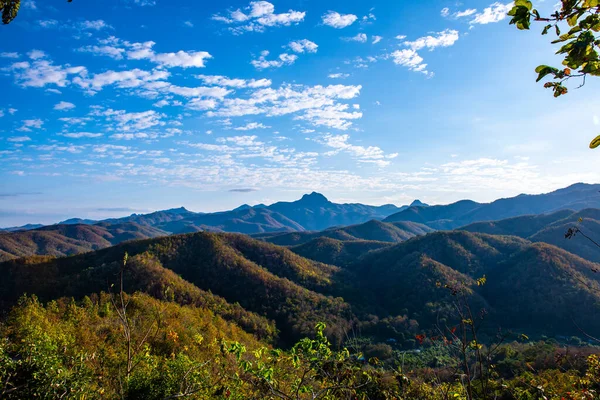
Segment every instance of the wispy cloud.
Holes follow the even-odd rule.
[[[231,25],[228,29],[234,34],[238,35],[248,32],[263,32],[268,28],[294,25],[298,24],[304,20],[306,13],[300,11],[290,10],[284,13],[275,14],[275,5],[266,1],[252,1],[246,8],[242,9],[230,10],[223,14],[216,14],[211,18],[216,21]]]

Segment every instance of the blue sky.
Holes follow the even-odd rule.
[[[296,199],[308,191],[320,191],[333,201],[406,204],[417,198],[430,203],[448,203],[467,197],[481,202],[524,193],[542,193],[577,182],[598,183],[599,156],[586,148],[599,129],[598,83],[589,81],[585,87],[557,100],[535,80],[535,66],[558,61],[547,37],[540,36],[538,26],[531,32],[519,32],[504,17],[511,4],[486,1],[344,1],[284,0],[262,1],[122,0],[55,2],[25,0],[16,21],[0,28],[5,39],[0,50],[0,227],[31,222],[49,223],[70,217],[104,218],[180,206],[196,211],[217,211],[248,204]],[[541,10],[551,10],[550,1],[536,4]]]

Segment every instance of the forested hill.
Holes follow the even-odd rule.
[[[502,220],[476,223],[460,228],[467,231],[494,234],[518,236],[536,242],[542,242],[554,245],[593,262],[600,262],[600,250],[596,244],[583,236],[583,233],[590,238],[600,238],[600,209],[585,209],[580,211],[564,210],[549,214],[537,215],[530,215]],[[566,232],[572,228],[578,228],[582,233],[570,238],[565,237]]]
[[[30,230],[5,233],[0,232],[0,262],[18,257],[23,257],[35,255],[65,256],[108,247],[129,240],[149,238],[168,235],[165,231],[149,226],[140,225],[133,222],[123,223],[101,223],[94,225],[53,225]]]
[[[391,335],[401,343],[409,343],[417,326],[424,331],[431,330],[441,317],[450,324],[453,298],[446,287],[460,286],[467,289],[471,303],[487,310],[486,327],[491,330],[503,327],[534,334],[557,335],[575,334],[577,330],[571,322],[573,306],[578,310],[577,317],[590,333],[600,333],[600,322],[593,316],[600,311],[600,290],[597,274],[592,272],[600,267],[554,246],[534,243],[514,236],[496,236],[458,231],[432,233],[397,244],[369,241],[338,241],[327,238],[316,239],[334,242],[315,245],[311,242],[291,249],[302,256],[282,247],[234,234],[199,233],[128,242],[107,249],[66,258],[31,258],[1,263],[0,296],[7,306],[14,304],[22,293],[35,293],[42,301],[67,296],[80,297],[108,289],[125,252],[130,253],[133,265],[126,285],[131,290],[140,290],[162,299],[167,288],[174,293],[175,300],[182,303],[206,304],[216,312],[253,332],[259,332],[257,315],[272,321],[280,332],[279,339],[286,344],[310,332],[318,321],[328,323],[328,335],[340,342],[350,329],[360,329],[366,335]],[[237,315],[231,306],[220,306],[206,294],[220,296],[229,304],[239,304],[246,313]],[[404,321],[390,331],[390,317]],[[308,258],[335,263],[345,268],[313,261]],[[480,287],[476,283],[484,275],[488,283]]]

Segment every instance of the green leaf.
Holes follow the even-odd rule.
[[[599,135],[591,142],[589,147],[592,149],[594,149],[600,146],[600,135]]]
[[[567,23],[568,21],[569,26],[573,27],[574,26],[577,24],[577,20],[579,19],[580,15],[579,13],[574,13],[574,14],[567,18]]]
[[[555,68],[545,65],[540,65],[534,70],[539,74],[537,80],[536,78],[536,82],[538,82],[543,79],[546,75],[553,73],[557,73],[559,70]]]
[[[552,26],[550,23],[549,25],[548,25],[543,29],[542,34],[542,35],[546,35],[547,34],[549,30]]]
[[[524,7],[529,11],[531,10],[533,6],[531,1],[527,0],[516,0],[515,2],[515,6],[520,7]]]

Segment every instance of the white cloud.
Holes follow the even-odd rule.
[[[477,9],[468,9],[466,10],[457,12],[453,15],[457,18],[460,18],[470,16],[476,13],[477,11]]]
[[[88,117],[62,117],[58,119],[58,120],[65,123],[67,125],[84,125],[88,122],[92,120],[92,118]]]
[[[101,20],[87,20],[77,24],[78,27],[85,30],[94,30],[98,31],[104,29],[112,29],[112,26],[108,25],[105,21]]]
[[[268,79],[253,79],[249,80],[239,79],[231,79],[227,77],[223,76],[215,75],[210,76],[208,75],[196,75],[197,78],[202,80],[205,84],[210,85],[215,85],[224,87],[243,88],[254,88],[267,87],[272,85],[272,81]]]
[[[215,109],[217,107],[218,103],[216,100],[212,99],[193,98],[186,105],[186,107],[193,110],[202,111]]]
[[[155,107],[161,108],[169,105],[169,103],[168,101],[163,99],[153,104],[154,108]]]
[[[280,54],[277,59],[271,60],[267,60],[266,58],[269,54],[269,52],[265,50],[261,54],[258,59],[252,60],[251,63],[256,69],[279,68],[285,65],[290,65],[294,64],[298,57],[297,55],[284,53]]]
[[[170,76],[169,71],[159,70],[148,71],[137,69],[132,70],[118,71],[111,70],[98,74],[96,74],[89,78],[75,77],[72,82],[83,88],[93,92],[100,90],[104,87],[115,84],[120,88],[136,88],[149,83],[164,80]]]
[[[362,43],[366,43],[368,39],[367,35],[363,33],[360,33],[353,37],[348,37],[342,38],[343,40],[348,41],[353,41]]]
[[[22,143],[23,142],[31,141],[31,138],[27,136],[20,136],[18,137],[9,137],[7,140],[10,142]]]
[[[512,2],[504,4],[503,3],[495,2],[488,7],[484,9],[482,13],[476,14],[474,19],[470,21],[470,24],[481,24],[496,23],[503,20],[507,17],[507,14],[513,6],[515,4]]]
[[[194,24],[190,21],[185,21],[183,24],[184,26],[192,28],[193,26],[194,28]]]
[[[251,122],[253,123],[249,123],[244,126],[237,127],[232,129],[239,131],[243,131],[259,129],[267,129],[272,127],[268,126],[267,126],[261,123]]]
[[[201,68],[205,67],[205,60],[213,58],[208,52],[201,51],[199,52],[191,52],[179,51],[175,53],[162,53],[154,54],[148,57],[140,57],[143,58],[147,58],[163,66],[170,67],[178,67],[185,68],[194,67]]]
[[[355,111],[353,112],[348,112],[349,104],[337,104],[319,108],[308,109],[303,115],[301,115],[294,118],[298,120],[305,120],[310,122],[316,126],[328,126],[326,127],[342,130],[346,130],[350,128],[352,124],[352,120],[360,119],[364,115],[360,112]]]
[[[344,79],[350,76],[349,74],[345,73],[333,73],[328,75],[328,78],[335,79]]]
[[[76,67],[72,67],[68,64],[61,66],[54,65],[52,61],[46,58],[45,54],[38,50],[33,50],[27,54],[34,61],[30,62],[26,61],[14,63],[6,69],[9,71],[13,71],[16,83],[24,87],[41,87],[52,84],[60,87],[64,87],[69,83],[68,79],[69,75],[85,76],[87,72],[86,68],[81,66]]]
[[[373,36],[372,39],[372,44],[376,44],[380,42],[383,38],[382,36]]]
[[[104,135],[102,133],[98,133],[80,132],[75,132],[71,133],[64,133],[60,135],[66,137],[71,138],[96,138],[101,137]]]
[[[0,58],[8,58],[15,59],[20,57],[19,53],[15,52],[0,52]]]
[[[274,5],[266,1],[252,1],[243,11],[239,9],[232,11],[228,11],[226,15],[217,14],[213,15],[212,19],[232,26],[228,29],[235,34],[242,34],[246,32],[264,32],[267,27],[274,27],[289,26],[293,24],[298,24],[304,20],[306,13],[292,10],[285,13],[276,14]]]
[[[297,41],[293,41],[288,44],[288,47],[293,51],[297,53],[316,53],[318,48],[317,44],[309,40],[305,39]]]
[[[112,121],[116,123],[116,128],[121,131],[128,132],[133,130],[138,131],[148,129],[157,126],[164,126],[166,123],[161,119],[166,116],[153,110],[142,112],[128,112],[124,110],[118,110],[109,109],[105,110],[96,110],[92,115],[100,116],[104,116],[108,121]]]
[[[43,51],[34,49],[27,53],[28,57],[33,60],[36,60],[47,57],[46,56],[46,55]]]
[[[65,111],[73,109],[76,107],[73,103],[62,101],[61,101],[54,106],[54,110]]]
[[[361,23],[364,24],[370,24],[377,19],[375,15],[373,13],[369,13],[369,14],[362,17],[362,19]]]
[[[434,37],[431,35],[419,38],[414,41],[406,41],[402,44],[411,48],[407,49],[397,50],[390,54],[390,56],[395,64],[404,66],[414,71],[423,73],[428,76],[434,75],[427,70],[427,65],[417,51],[426,48],[432,51],[439,47],[448,47],[453,45],[459,38],[459,33],[455,30],[446,29],[446,30],[436,33]]]
[[[85,150],[85,146],[67,145],[61,145],[56,144],[52,145],[48,145],[30,146],[30,147],[39,151],[65,152],[76,154],[80,153]]]
[[[401,50],[397,50],[390,54],[395,64],[407,67],[413,71],[421,72],[426,74],[430,73],[426,69],[428,65],[423,63],[423,58],[413,49],[405,49]]]
[[[406,39],[407,36],[405,35],[398,35],[394,38],[398,40],[402,40]]]
[[[183,87],[172,85],[165,89],[170,93],[178,95],[184,97],[206,97],[211,98],[222,99],[233,91],[223,88],[219,87],[207,87],[203,86],[199,87]]]
[[[156,5],[156,1],[154,0],[134,0],[134,2],[136,5],[143,6],[154,6]]]
[[[34,0],[25,0],[21,2],[21,7],[24,9],[33,10],[37,10],[37,6]]]
[[[28,132],[32,131],[32,129],[41,129],[44,123],[41,119],[34,119],[32,120],[23,120],[22,123],[23,124],[20,128],[16,129],[19,131]]]
[[[317,142],[334,149],[331,151],[324,154],[330,156],[343,152],[347,153],[354,157],[361,163],[371,163],[380,167],[384,167],[390,164],[389,160],[397,157],[398,153],[390,154],[386,154],[381,148],[374,146],[369,146],[367,147],[355,145],[348,143],[350,136],[346,134],[340,135],[325,134],[322,138],[316,139]]]
[[[11,115],[13,115],[19,110],[14,108],[13,108],[9,108],[8,111]]]
[[[337,29],[341,29],[349,26],[353,24],[357,20],[357,16],[352,14],[347,14],[343,15],[337,12],[333,11],[329,11],[329,12],[322,16],[322,21],[324,25],[330,26]]]
[[[477,9],[468,9],[451,13],[449,8],[446,7],[441,10],[441,16],[445,18],[457,19],[462,18],[473,15],[477,12]]]
[[[126,51],[125,49],[111,46],[103,46],[89,45],[76,49],[80,52],[85,52],[92,53],[96,55],[102,55],[110,57],[119,60],[123,59],[123,55]]]
[[[345,112],[339,100],[349,100],[358,96],[363,86],[347,86],[343,85],[315,86],[292,85],[286,84],[277,89],[269,88],[260,89],[252,93],[249,98],[225,98],[218,109],[208,112],[209,117],[232,117],[256,115],[265,115],[271,117],[292,114],[297,114],[295,118],[307,120],[316,126],[321,125],[344,129],[350,126],[350,120],[360,118],[358,114]]]
[[[447,29],[437,33],[436,36],[431,36],[422,37],[412,42],[408,41],[404,42],[405,45],[411,48],[416,51],[425,48],[432,50],[438,47],[447,47],[451,46],[459,39],[459,35],[458,31],[454,30]]]
[[[206,60],[213,58],[207,51],[181,51],[166,53],[157,53],[153,49],[156,43],[152,41],[134,43],[121,40],[113,36],[99,41],[100,47],[89,46],[80,48],[79,51],[96,53],[95,49],[102,50],[97,54],[109,56],[116,59],[121,59],[125,55],[128,59],[137,60],[148,60],[166,68],[173,67],[190,68],[192,67],[201,68],[205,67]]]
[[[54,19],[49,19],[47,20],[42,20],[38,21],[38,24],[43,28],[52,28],[58,26],[58,21]]]

